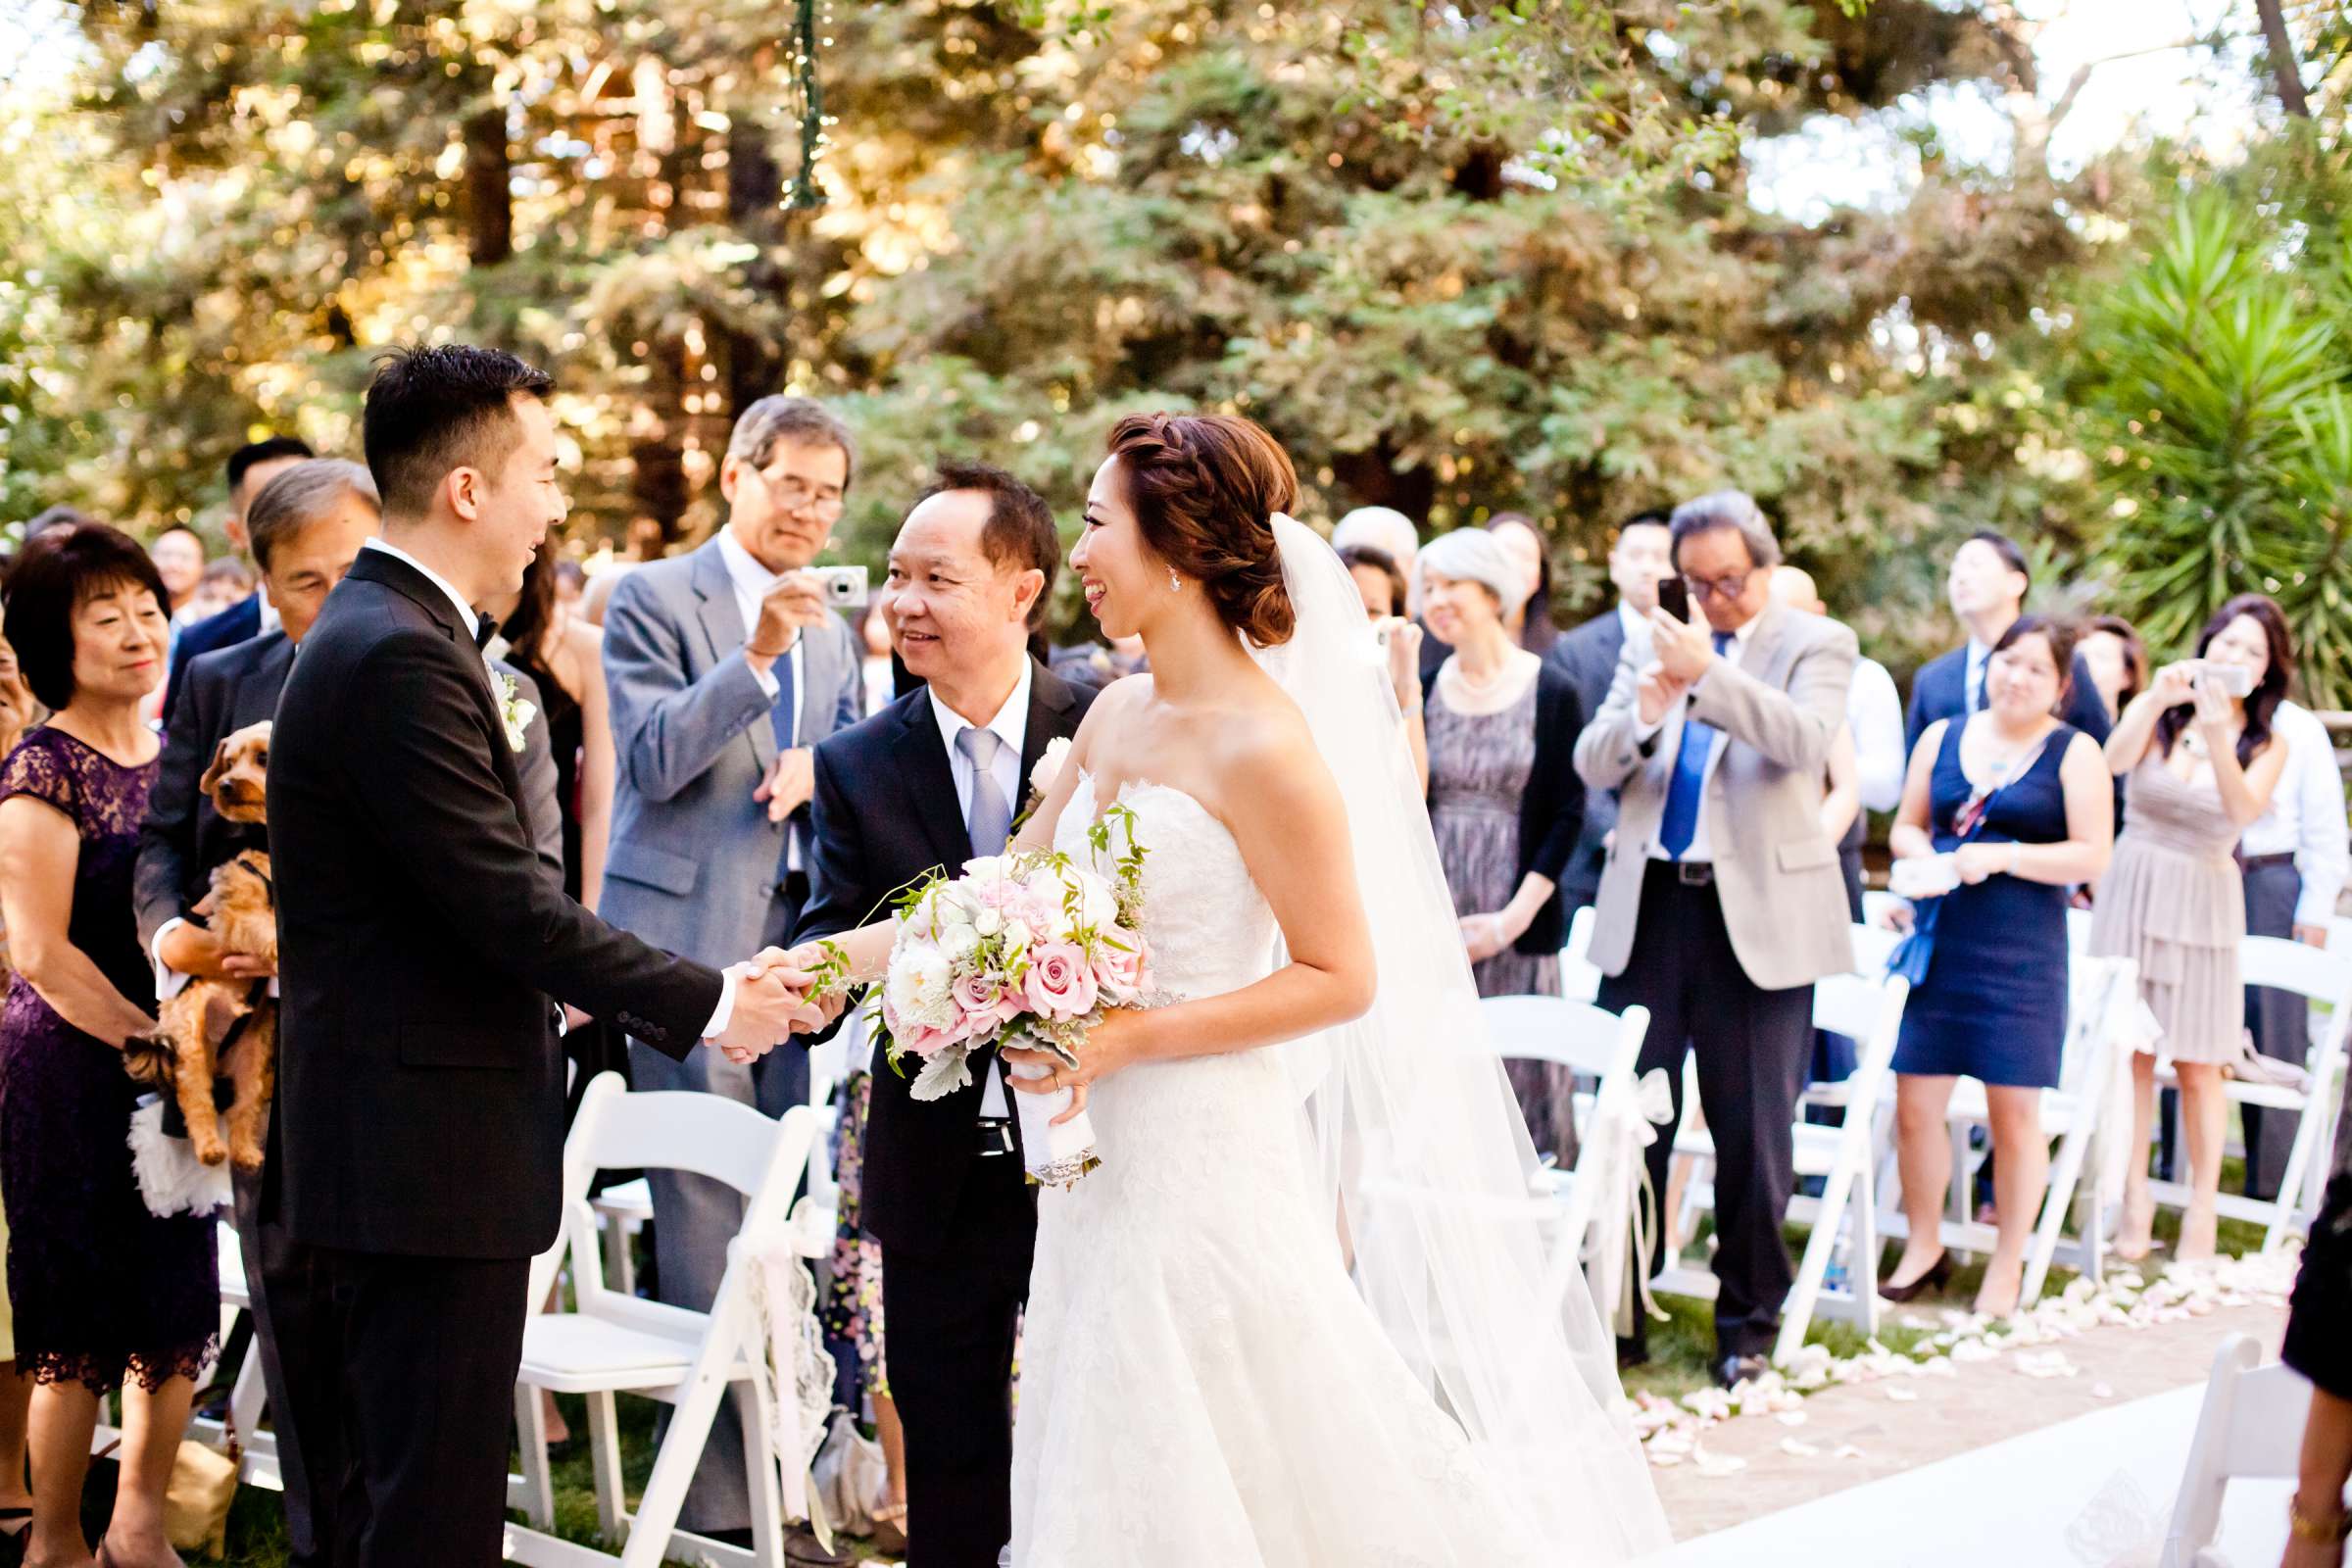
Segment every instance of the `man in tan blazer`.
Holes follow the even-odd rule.
[[[1612,1011],[1640,1004],[1652,1019],[1640,1067],[1667,1070],[1679,1116],[1685,1051],[1695,1051],[1700,1099],[1717,1151],[1716,1379],[1726,1385],[1762,1370],[1793,1270],[1780,1232],[1792,1187],[1792,1123],[1811,1050],[1812,984],[1853,965],[1838,845],[1821,830],[1827,754],[1843,718],[1858,644],[1846,626],[1772,603],[1769,578],[1780,555],[1769,525],[1749,496],[1727,490],[1678,507],[1671,521],[1672,558],[1698,612],[1689,623],[1653,610],[1649,650],[1621,660],[1608,697],[1578,742],[1575,764],[1589,788],[1620,790],[1619,817],[1600,882],[1591,957],[1604,975],[1598,1002]],[[1660,1138],[1647,1152],[1653,1189],[1664,1194],[1672,1140]]]

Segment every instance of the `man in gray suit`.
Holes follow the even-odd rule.
[[[690,554],[638,566],[615,588],[606,615],[604,653],[617,760],[616,798],[601,912],[607,920],[677,955],[721,963],[766,946],[782,947],[807,896],[806,839],[813,746],[861,716],[860,660],[851,632],[805,569],[829,543],[853,475],[855,450],[848,429],[816,402],[772,396],[751,405],[735,426],[719,476],[730,516],[714,537]],[[696,1176],[651,1174],[660,1298],[694,1310],[708,1309],[725,1266],[725,1245],[741,1225],[742,1203],[731,1188]],[[778,1051],[745,1066],[702,1051],[681,1061],[633,1040],[629,1059],[635,1089],[717,1092],[776,1117],[808,1097],[807,1054]],[[750,1510],[737,1422],[716,1421],[679,1523],[704,1534],[749,1531]]]
[[[1620,812],[1600,884],[1592,957],[1604,976],[1598,1003],[1612,1011],[1640,1004],[1652,1019],[1639,1067],[1666,1070],[1680,1115],[1683,1059],[1694,1050],[1700,1099],[1717,1151],[1716,1379],[1725,1386],[1762,1371],[1793,1271],[1780,1231],[1793,1183],[1792,1121],[1810,1054],[1813,982],[1853,965],[1838,850],[1819,819],[1829,747],[1843,719],[1858,643],[1846,626],[1773,603],[1769,583],[1780,554],[1768,524],[1749,496],[1728,490],[1682,505],[1671,518],[1672,559],[1705,619],[1688,625],[1661,609],[1650,612],[1650,652],[1622,659],[1609,697],[1577,745],[1576,767],[1592,789],[1620,789]],[[1658,1139],[1647,1156],[1654,1191],[1665,1193],[1672,1139]],[[1638,1329],[1629,1356],[1645,1353]]]

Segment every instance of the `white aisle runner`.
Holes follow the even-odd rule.
[[[1814,1568],[1829,1562],[1867,1564],[1872,1568],[2154,1568],[2206,1388],[2202,1383],[2104,1409],[1687,1542],[1652,1561],[1660,1568]],[[2285,1542],[2285,1502],[2291,1482],[2233,1482],[2228,1494],[2218,1545],[2233,1568],[2275,1568]]]

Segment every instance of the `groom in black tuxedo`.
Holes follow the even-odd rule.
[[[1059,564],[1059,541],[1047,503],[1008,473],[983,466],[951,464],[906,517],[891,551],[882,611],[906,668],[928,684],[815,748],[808,902],[795,930],[796,943],[838,934],[886,915],[894,892],[939,868],[954,872],[975,855],[998,853],[1030,793],[1030,778],[1050,741],[1073,735],[1094,693],[1062,681],[1027,652]],[[906,1433],[909,1568],[994,1568],[1009,1535],[1010,1427],[1007,1397],[1016,1321],[1027,1292],[1036,1221],[1007,1093],[993,1050],[973,1057],[974,1083],[937,1102],[915,1102],[907,1079],[877,1058],[863,1154],[860,1223],[882,1245],[887,1378]]]
[[[558,1003],[573,1004],[678,1056],[708,1038],[740,1051],[773,1045],[797,1013],[781,978],[678,960],[598,921],[545,872],[520,813],[518,712],[479,652],[489,627],[471,606],[514,589],[544,534],[564,516],[546,375],[505,353],[435,346],[382,362],[365,402],[365,452],[384,507],[382,524],[326,602],[287,678],[273,730],[268,798],[281,943],[280,1071],[262,1194],[263,1217],[289,1237],[290,1267],[268,1281],[296,1424],[308,1448],[320,1554],[337,1568],[487,1568],[501,1560],[506,1466],[530,1258],[558,1236],[564,1092]]]

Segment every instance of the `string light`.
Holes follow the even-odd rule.
[[[824,196],[816,176],[818,163],[831,143],[825,127],[836,122],[824,114],[817,64],[820,47],[831,45],[832,13],[829,0],[798,0],[796,23],[789,54],[785,104],[800,125],[800,162],[783,205],[790,211],[821,207]]]

